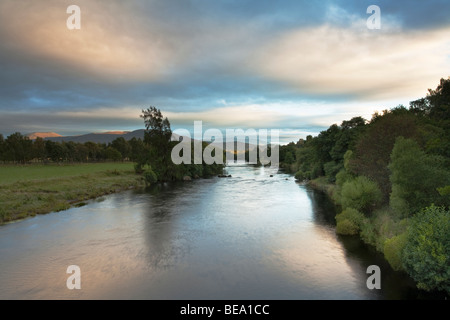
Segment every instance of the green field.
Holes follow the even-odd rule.
[[[134,173],[133,163],[97,163],[90,164],[59,165],[55,164],[45,165],[6,165],[0,166],[0,224],[29,216],[67,209],[75,205],[82,205],[85,200],[92,199],[103,195],[138,186],[143,185],[142,178]]]

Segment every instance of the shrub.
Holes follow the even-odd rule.
[[[374,224],[372,222],[369,218],[365,218],[362,222],[362,223],[360,227],[360,236],[363,241],[368,244],[372,245],[376,247],[377,240],[377,236]]]
[[[374,246],[380,252],[384,252],[386,240],[406,232],[408,219],[399,220],[394,215],[393,211],[387,207],[375,210],[369,218],[365,218],[362,222],[360,235],[364,242]]]
[[[386,259],[394,270],[398,271],[403,270],[402,259],[402,252],[406,244],[406,232],[399,235],[393,237],[386,240],[384,244],[384,255]]]
[[[407,235],[406,244],[403,251],[402,260],[405,269],[416,282],[418,287],[425,290],[444,290],[450,293],[450,211],[433,205],[424,209],[415,215],[411,220]]]
[[[382,197],[381,192],[376,183],[372,181],[366,177],[362,176],[359,176],[354,179],[345,182],[342,187],[341,192],[341,199],[340,203],[345,209],[350,207],[365,212],[371,212],[376,206],[380,204]]]
[[[348,170],[342,169],[336,174],[336,185],[342,187],[344,183],[352,179],[353,177],[354,176],[347,171]]]
[[[300,170],[298,171],[297,171],[295,175],[295,179],[299,181],[303,181],[309,178],[307,176],[304,172]]]
[[[150,185],[158,181],[157,176],[150,167],[144,171],[144,177],[146,185]]]
[[[343,220],[338,222],[336,227],[336,231],[338,234],[345,235],[357,235],[359,231],[359,227],[357,226],[351,221],[347,219],[345,219]]]
[[[351,208],[347,208],[341,213],[336,216],[337,225],[336,226],[336,233],[344,235],[355,235],[359,233],[361,224],[362,224],[364,217],[360,212],[355,209]]]

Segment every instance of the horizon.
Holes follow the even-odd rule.
[[[418,1],[328,1],[317,3],[305,1],[260,2],[256,4],[248,1],[193,1],[149,2],[138,0],[125,3],[116,0],[107,2],[79,0],[75,2],[80,9],[80,29],[69,29],[71,14],[66,11],[72,1],[4,1],[0,3],[0,94],[0,131],[5,137],[13,133],[54,132],[64,136],[70,136],[111,131],[132,131],[144,128],[140,110],[156,106],[171,123],[172,129],[190,129],[195,121],[203,121],[205,128],[280,129],[280,143],[295,142],[309,135],[315,136],[332,125],[359,116],[369,121],[375,112],[396,107],[425,96],[428,89],[435,89],[440,79],[449,77],[443,70],[450,70],[450,22],[443,7],[447,3],[442,0],[424,2]],[[380,29],[368,29],[371,14],[366,11],[373,3],[380,8]]]

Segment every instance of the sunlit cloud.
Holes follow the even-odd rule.
[[[277,80],[297,89],[299,93],[328,96],[339,95],[362,99],[377,100],[413,97],[426,92],[426,89],[434,86],[439,78],[446,77],[450,67],[450,27],[427,32],[415,31],[410,32],[393,29],[389,31],[377,33],[363,28],[343,28],[330,25],[323,25],[318,27],[305,28],[288,32],[280,38],[268,43],[262,50],[253,67],[265,77]]]
[[[63,134],[85,133],[102,130],[130,130],[143,128],[143,121],[139,117],[141,110],[151,105],[158,107],[176,128],[190,127],[198,119],[210,128],[276,128],[293,137],[317,133],[331,125],[360,115],[369,120],[373,113],[425,96],[428,88],[436,88],[440,78],[446,78],[450,69],[450,25],[441,1],[421,2],[411,6],[404,1],[379,1],[382,11],[382,30],[368,30],[366,26],[366,6],[358,1],[347,3],[336,1],[317,2],[301,1],[264,2],[189,0],[156,1],[80,0],[75,2],[81,9],[81,30],[67,30],[67,7],[74,3],[69,0],[1,0],[0,8],[0,133],[7,134],[17,131],[53,131]],[[417,17],[425,14],[430,19],[418,21]]]
[[[135,15],[135,8],[118,5],[117,1],[102,2],[81,0],[76,3],[82,8],[81,15],[82,26],[80,30],[69,30],[66,26],[66,20],[69,16],[66,12],[66,8],[72,2],[64,1],[15,1],[5,0],[0,3],[0,24],[5,36],[3,45],[31,54],[35,59],[52,60],[56,63],[62,63],[69,68],[76,68],[87,77],[95,76],[105,81],[112,80],[116,81],[131,80],[156,80],[164,76],[167,68],[179,59],[171,43],[151,28],[151,19],[143,30],[142,25],[127,21]],[[14,19],[10,18],[13,12]],[[136,19],[143,18],[137,15]]]

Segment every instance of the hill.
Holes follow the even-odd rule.
[[[47,138],[62,137],[62,136],[56,133],[52,132],[34,132],[32,133],[26,134],[25,137],[26,135],[29,139],[34,140],[39,137],[42,138]]]
[[[117,138],[122,137],[126,140],[130,140],[134,137],[143,139],[144,135],[144,129],[139,129],[131,132],[125,131],[113,131],[102,133],[91,133],[82,135],[74,136],[65,136],[49,137],[44,139],[59,142],[65,141],[66,142],[71,141],[79,143],[91,142],[98,143],[110,143]]]

